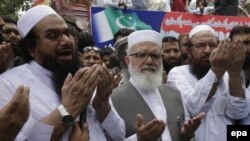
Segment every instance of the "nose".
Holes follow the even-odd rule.
[[[150,55],[149,54],[146,60],[145,64],[152,64],[153,62],[153,61]]]
[[[91,57],[89,61],[92,65],[93,64],[95,63],[95,60]]]
[[[170,55],[171,58],[176,56],[175,55],[175,54],[173,50],[171,50]]]
[[[71,45],[75,46],[75,41],[73,37],[70,37],[64,34],[63,34],[58,43],[59,44],[62,46],[73,46]]]
[[[210,52],[211,54],[211,49],[209,45],[207,44],[205,48],[204,52],[209,54]]]
[[[61,40],[73,40],[75,38],[65,35],[66,34],[62,34]]]

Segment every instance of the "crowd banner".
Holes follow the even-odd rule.
[[[245,25],[250,26],[250,19],[246,17],[225,16],[203,15],[197,15],[189,13],[170,12],[154,11],[149,11],[130,9],[118,9],[110,7],[102,8],[104,7],[91,7],[91,16],[92,32],[96,45],[101,48],[107,45],[114,44],[113,41],[114,34],[121,28],[127,28],[135,30],[150,29],[157,31],[161,33],[163,37],[166,36],[172,36],[177,37],[181,34],[185,33],[189,33],[192,28],[197,25],[204,24],[210,25],[215,29],[218,36],[220,40],[225,38],[229,36],[229,33],[232,28],[237,25]]]

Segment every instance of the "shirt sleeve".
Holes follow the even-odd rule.
[[[40,121],[36,119],[31,116],[30,116],[28,120],[17,137],[16,140],[19,141],[27,141],[25,140],[32,141],[50,141],[50,139],[52,135],[54,128],[54,127],[41,122]]]
[[[225,100],[227,100],[226,103],[227,103],[226,106],[226,112],[227,116],[231,118],[232,119],[240,119],[244,118],[248,115],[250,110],[249,105],[246,101],[246,99],[230,96]]]
[[[245,85],[245,81],[244,72],[242,71],[241,73],[242,87],[244,91],[245,97],[246,98],[242,98],[231,96],[230,93],[229,89],[226,100],[226,113],[229,118],[239,120],[237,119],[242,119],[246,117],[249,114],[250,110],[250,92],[248,88],[246,90]],[[229,88],[229,84],[226,85],[228,85],[228,89]]]
[[[107,132],[112,139],[116,141],[117,140],[122,141],[125,137],[125,124],[123,119],[119,116],[114,107],[112,103],[112,101],[110,98],[109,100],[111,108],[111,109],[108,115],[105,119],[102,124],[102,128]]]
[[[202,79],[198,80],[189,71],[188,69],[184,69],[180,67],[176,67],[174,68],[169,72],[169,75],[168,75],[168,82],[167,82],[170,85],[177,87],[181,93],[183,99],[185,104],[185,103],[189,112],[190,116],[196,116],[198,113],[202,112],[202,109],[204,109],[204,106],[206,106],[209,107],[210,104],[209,104],[209,101],[215,100],[212,98],[209,101],[207,101],[208,103],[206,103],[206,100],[214,83],[216,77],[212,70],[209,70],[207,74]],[[209,104],[209,105],[205,105],[205,102],[206,104]]]
[[[134,134],[129,137],[123,140],[126,141],[137,141],[137,137],[136,134]]]

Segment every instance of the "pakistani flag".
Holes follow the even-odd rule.
[[[97,13],[93,15],[93,24],[97,32],[98,42],[104,42],[113,39],[115,33],[121,28],[127,28],[135,30],[149,29],[153,29],[152,28],[151,26],[146,24],[142,21],[139,19],[138,15],[134,12],[127,13],[123,13],[123,11],[118,9],[119,10],[109,7],[108,7],[102,11]]]

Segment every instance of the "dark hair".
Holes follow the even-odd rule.
[[[115,45],[116,57],[119,62],[120,68],[125,69],[129,68],[128,67],[126,63],[124,58],[126,55],[126,50],[125,46],[127,45],[128,41],[127,42],[127,37],[123,37],[123,38],[118,40]]]
[[[16,25],[17,23],[18,22],[14,19],[8,16],[3,16],[2,18],[5,23],[12,23]]]
[[[118,37],[120,36],[124,37],[127,36],[133,32],[134,32],[134,30],[126,28],[122,28],[116,32],[114,36],[114,42],[116,42]]]
[[[113,68],[117,67],[120,68],[119,62],[116,57],[116,54],[113,52],[114,53],[110,54],[110,61],[109,68]]]
[[[86,32],[80,32],[78,36],[78,51],[80,51],[81,52],[84,47],[89,46],[95,46],[95,43],[93,37],[90,33]]]
[[[110,47],[105,47],[101,49],[100,54],[101,58],[102,58],[106,55],[112,56],[110,55],[113,54],[115,52],[114,49],[113,49]]]
[[[16,20],[13,19],[13,18],[6,16],[5,17],[1,17],[5,23],[11,23],[16,25],[17,24]],[[3,29],[2,30],[2,26],[0,29],[1,33]]]
[[[184,37],[188,37],[188,34],[181,34],[178,36],[178,40],[177,38],[179,45],[181,41]]]
[[[239,34],[250,34],[250,27],[243,25],[245,26],[236,26],[231,29],[229,37],[230,39],[234,38],[232,37]]]
[[[172,36],[165,36],[164,38],[163,36],[162,42],[179,42],[176,40],[178,39]]]
[[[179,43],[176,37],[170,36],[165,36],[164,38],[163,36],[162,43],[175,42],[178,44],[179,50],[180,48]]]
[[[24,61],[25,62],[27,63],[34,59],[31,55],[30,55],[28,50],[35,50],[36,44],[36,36],[34,32],[34,29],[32,29],[27,35],[18,42],[18,46],[20,47],[21,54],[22,56],[20,57],[23,57]]]

